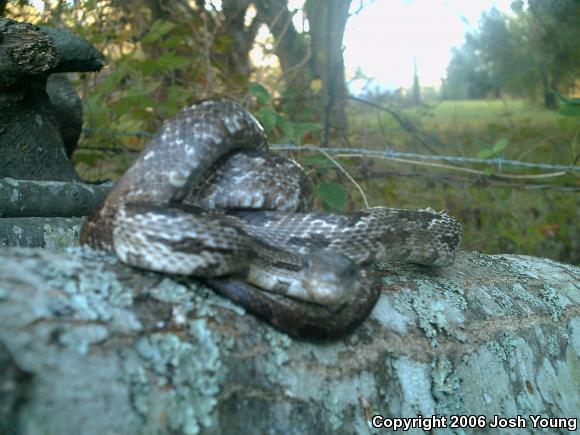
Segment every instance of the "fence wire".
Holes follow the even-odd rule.
[[[444,155],[428,155],[416,153],[395,151],[391,149],[385,150],[374,150],[363,148],[346,148],[326,147],[322,148],[311,144],[300,145],[290,144],[273,144],[269,147],[274,150],[282,151],[305,152],[320,152],[320,150],[330,154],[354,154],[372,157],[381,157],[420,160],[423,161],[439,161],[453,163],[467,163],[484,165],[497,167],[499,172],[502,172],[504,167],[508,166],[535,169],[539,169],[570,172],[580,172],[580,166],[574,164],[566,165],[542,163],[537,163],[506,159],[501,156],[485,159],[473,157],[452,156]],[[140,131],[134,132],[122,132],[103,129],[93,129],[87,128],[82,131],[87,134],[102,133],[110,134],[116,136],[153,137],[153,133]],[[89,147],[83,147],[86,149],[92,149]]]
[[[300,152],[305,151],[317,152],[321,149],[330,154],[357,154],[372,157],[385,157],[409,159],[428,161],[460,162],[467,163],[472,163],[495,166],[501,171],[504,166],[544,169],[562,171],[576,172],[580,171],[580,166],[574,165],[558,165],[541,163],[525,162],[514,160],[505,159],[500,156],[488,159],[468,157],[437,155],[428,155],[390,150],[373,150],[362,148],[332,148],[326,147],[322,148],[312,145],[274,144],[270,148],[275,150],[292,151]]]

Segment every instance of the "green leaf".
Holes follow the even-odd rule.
[[[172,69],[187,65],[191,62],[190,58],[185,56],[181,56],[171,53],[165,53],[158,58],[157,57],[156,64],[161,65],[166,69]]]
[[[557,98],[560,104],[559,111],[560,115],[574,117],[580,116],[580,98],[567,98],[557,92],[554,89],[552,92]]]
[[[276,125],[278,117],[277,113],[272,109],[268,107],[264,107],[256,112],[257,117],[261,123],[264,127],[267,133],[271,133]]]
[[[151,75],[160,70],[162,67],[156,60],[148,59],[138,62],[135,66],[135,68],[146,76]]]
[[[110,105],[110,106],[115,112],[119,114],[123,114],[133,110],[138,107],[154,107],[157,105],[157,101],[154,98],[146,94],[132,93],[126,95]]]
[[[302,161],[305,165],[310,166],[315,166],[319,168],[336,168],[335,164],[325,156],[321,155],[315,155],[311,156],[303,157]]]
[[[104,43],[105,39],[106,39],[105,34],[101,33],[97,33],[91,36],[91,43],[97,45]]]
[[[183,92],[183,88],[176,85],[172,85],[167,91],[164,101],[159,105],[164,109],[167,116],[171,116],[178,112],[187,102],[190,97],[187,92]]]
[[[103,80],[99,85],[98,92],[103,95],[107,95],[117,90],[124,77],[129,74],[129,68],[126,62],[121,61],[117,65],[114,71]]]
[[[163,41],[159,42],[158,46],[161,48],[170,49],[175,49],[181,46],[184,42],[184,37],[185,36],[176,34],[171,36],[164,39]]]
[[[480,150],[478,154],[478,158],[485,159],[492,157],[494,155],[494,151],[491,149],[482,149],[484,150]]]
[[[504,150],[509,144],[509,142],[507,138],[502,138],[495,143],[492,150],[493,154],[497,154]]]
[[[559,113],[564,116],[576,117],[580,116],[580,105],[574,104],[566,104],[559,107]]]
[[[277,115],[277,122],[280,127],[281,127],[284,134],[290,141],[295,142],[295,131],[294,124],[290,121],[282,116],[278,114]]]
[[[346,202],[346,195],[342,186],[335,182],[323,182],[318,185],[316,189],[316,195],[322,200],[324,204],[332,209],[337,210],[344,210]]]
[[[168,33],[176,27],[176,24],[168,21],[160,20],[156,20],[152,25],[148,33],[142,38],[142,42],[149,43],[156,42],[154,41],[158,40],[163,36]]]
[[[580,98],[569,98],[565,97],[556,91],[553,90],[552,93],[554,93],[560,102],[565,104],[580,105]]]
[[[264,105],[269,104],[271,100],[270,95],[268,91],[265,87],[258,83],[253,82],[249,84],[249,92],[256,97],[259,104]]]

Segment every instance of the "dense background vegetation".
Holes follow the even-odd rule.
[[[80,173],[90,181],[118,177],[160,123],[190,102],[215,95],[226,95],[244,102],[257,114],[269,132],[273,142],[356,148],[388,152],[381,156],[338,155],[332,160],[324,154],[300,152],[293,155],[305,164],[316,186],[317,207],[342,210],[365,206],[361,189],[370,205],[445,208],[464,222],[464,247],[492,253],[523,253],[580,264],[578,173],[571,168],[577,163],[580,130],[579,111],[580,75],[580,3],[576,0],[533,0],[513,2],[513,16],[491,11],[482,18],[480,29],[467,36],[464,45],[456,49],[441,93],[421,88],[419,71],[412,89],[353,97],[348,94],[341,48],[344,27],[350,13],[365,7],[365,2],[307,0],[300,11],[290,10],[285,0],[164,1],[160,0],[105,0],[45,1],[42,14],[23,0],[12,2],[0,1],[0,10],[8,18],[68,27],[87,38],[106,54],[109,66],[99,74],[74,77],[84,101],[85,134],[74,158]],[[570,169],[509,166],[505,159],[557,165],[571,165]],[[431,157],[452,156],[460,159],[429,160],[416,156],[396,156],[388,151],[414,153]],[[461,160],[470,157],[489,160],[489,164]],[[293,18],[297,12],[304,18],[302,27]]]

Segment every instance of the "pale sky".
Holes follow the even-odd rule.
[[[411,86],[413,75],[413,60],[416,55],[421,86],[439,86],[451,57],[451,48],[462,44],[466,31],[477,28],[479,19],[483,11],[490,9],[494,6],[501,11],[510,13],[512,0],[375,0],[375,2],[363,8],[358,15],[351,16],[347,22],[344,40],[347,76],[353,76],[359,66],[366,76],[376,78],[371,87],[378,85],[382,88],[393,89],[401,86],[407,88]],[[358,89],[351,85],[353,91],[358,91],[363,83],[358,83]],[[352,5],[357,6],[359,0],[354,0]]]
[[[412,84],[414,59],[416,56],[421,86],[439,86],[451,58],[451,48],[462,44],[466,31],[475,29],[483,11],[489,10],[494,6],[501,11],[510,13],[512,0],[363,0],[367,3],[357,15],[353,15],[348,19],[343,42],[347,78],[352,78],[359,67],[366,76],[374,79],[370,86],[382,89],[410,88]],[[289,0],[289,8],[300,10],[305,0]],[[352,91],[359,92],[368,81],[349,84]],[[294,17],[294,24],[300,29],[302,16],[298,12]],[[33,4],[42,10],[42,0],[32,0]],[[361,0],[353,0],[352,8],[357,8]]]

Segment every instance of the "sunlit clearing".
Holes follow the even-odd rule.
[[[505,12],[510,11],[511,0],[419,0],[409,1],[399,0],[393,1],[379,0],[362,8],[359,14],[349,17],[344,39],[346,69],[351,79],[359,67],[366,76],[376,79],[372,85],[380,90],[410,87],[413,79],[414,59],[416,59],[421,86],[439,86],[451,57],[451,49],[463,42],[466,31],[476,28],[481,13],[494,7]],[[361,81],[350,88],[355,92],[359,92],[365,83]]]

